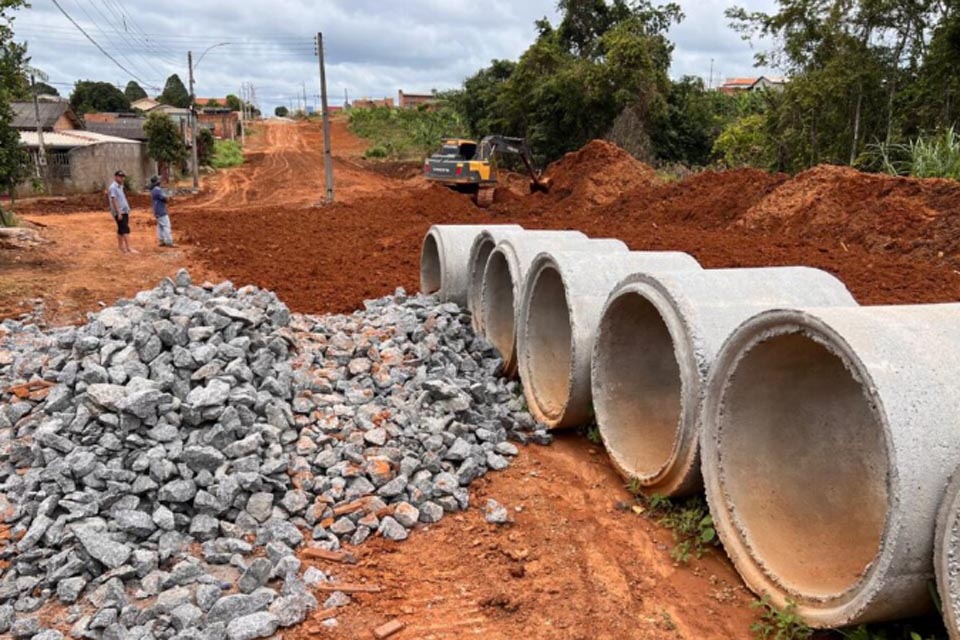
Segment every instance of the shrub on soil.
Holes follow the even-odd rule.
[[[242,165],[244,162],[243,152],[239,142],[228,140],[218,140],[214,142],[214,150],[211,165],[217,169],[228,168]]]

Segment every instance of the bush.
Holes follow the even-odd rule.
[[[770,168],[774,160],[771,141],[766,130],[767,120],[764,115],[755,114],[742,117],[727,126],[714,142],[712,154],[717,158],[718,162],[727,168],[750,166],[766,169]]]
[[[395,109],[387,107],[376,107],[372,108],[354,109],[350,112],[350,129],[359,136],[372,141],[374,145],[367,151],[367,157],[394,157],[399,159],[424,156],[434,152],[440,145],[443,137],[465,136],[466,128],[459,115],[451,109],[444,107],[435,110],[425,109]]]
[[[214,168],[219,169],[228,168],[242,165],[244,162],[242,148],[239,142],[228,140],[217,140],[214,144],[214,150],[211,164]]]
[[[918,138],[905,144],[889,144],[879,143],[871,147],[868,155],[877,156],[884,171],[894,175],[906,175],[922,178],[949,178],[960,181],[960,136],[952,126],[941,133],[927,138]]]

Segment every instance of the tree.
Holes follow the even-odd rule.
[[[110,83],[86,80],[77,82],[70,98],[70,106],[76,114],[83,114],[93,112],[122,112],[130,110],[130,102],[124,94],[116,87]]]
[[[169,105],[180,108],[189,108],[191,100],[189,93],[177,74],[172,74],[166,81],[163,91],[159,97],[160,102]]]
[[[187,158],[187,149],[181,134],[180,130],[168,114],[152,110],[148,115],[143,127],[147,137],[147,148],[149,155],[161,165],[161,172],[167,167],[175,167],[181,165]]]
[[[209,166],[213,157],[215,140],[212,131],[205,127],[199,129],[197,134],[198,154],[198,161],[201,166]]]
[[[228,94],[225,99],[226,101],[226,105],[230,110],[235,111],[243,111],[243,103],[240,98],[233,94]]]
[[[211,99],[205,106],[209,108],[220,108],[221,106],[219,102],[215,99]]]
[[[148,97],[148,94],[136,81],[130,80],[126,86],[124,94],[131,103]]]
[[[59,91],[52,86],[46,83],[41,81],[36,81],[34,89],[36,95],[60,96]]]
[[[12,127],[13,116],[9,102],[26,83],[22,72],[26,51],[25,47],[13,41],[13,11],[25,5],[22,0],[0,0],[0,192],[13,190],[25,175],[28,164],[28,158],[19,141],[19,135]],[[7,221],[0,208],[0,224],[7,225]]]
[[[287,107],[283,106],[277,106],[274,111],[275,116],[280,117],[288,117],[289,111]]]

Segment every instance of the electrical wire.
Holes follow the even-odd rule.
[[[118,67],[124,71],[141,84],[153,89],[160,89],[160,88],[144,80],[129,70],[108,52],[91,36],[86,32],[62,6],[58,0],[52,0],[53,3],[74,26],[109,59]]]

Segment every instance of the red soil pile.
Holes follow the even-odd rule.
[[[753,169],[741,169],[725,172],[703,172],[680,181],[647,185],[625,194],[600,210],[601,214],[612,218],[631,217],[661,223],[690,223],[702,228],[723,228],[740,217],[790,178],[785,174],[771,174]]]
[[[593,140],[578,151],[569,153],[548,167],[545,176],[551,180],[551,191],[546,197],[553,202],[564,201],[564,208],[575,206],[599,206],[613,201],[626,192],[655,183],[658,179],[653,169],[636,159],[619,147],[607,141]]]
[[[960,228],[960,183],[952,180],[905,178],[863,173],[847,167],[819,166],[796,176],[747,211],[740,224],[748,228],[772,231],[801,238],[841,241],[847,245],[856,244],[872,251],[891,252],[904,255],[918,254],[930,257],[957,256]]]
[[[105,192],[90,193],[64,197],[42,197],[19,201],[14,209],[18,212],[33,215],[85,212],[99,210],[108,211],[108,205],[107,196]],[[149,208],[151,204],[151,199],[148,193],[131,192],[127,196],[130,206],[135,209]]]

